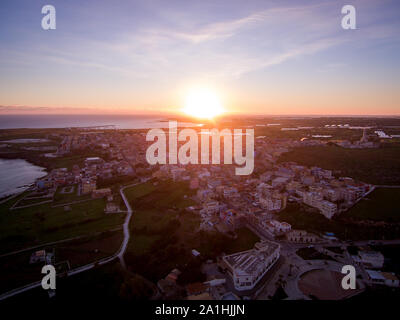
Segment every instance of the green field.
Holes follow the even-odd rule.
[[[396,239],[400,237],[400,227],[396,226],[392,227],[392,228],[380,226],[362,226],[347,222],[348,217],[345,212],[340,217],[329,220],[321,214],[315,211],[311,212],[308,208],[306,211],[303,206],[295,204],[290,204],[284,211],[278,214],[279,220],[287,222],[292,225],[292,229],[300,229],[319,234],[327,232],[333,232],[339,239],[346,240],[358,240],[381,239]]]
[[[40,271],[44,263],[29,264],[31,254],[37,250],[46,249],[47,252],[54,252],[55,265],[59,266],[68,261],[71,268],[75,268],[114,254],[120,246],[122,239],[122,233],[119,229],[118,231],[106,232],[92,236],[85,237],[75,240],[68,241],[49,246],[45,246],[4,257],[0,257],[0,283],[2,284],[0,288],[0,293],[2,293],[33,282],[39,281],[43,276]]]
[[[107,215],[104,213],[105,201],[101,199],[70,205],[72,211],[65,211],[63,206],[59,207],[53,208],[51,203],[31,207],[22,209],[12,210],[7,210],[19,198],[15,198],[0,205],[0,253],[4,253],[23,248],[82,235],[90,234],[111,229],[123,223],[124,216],[120,214]]]
[[[171,181],[165,181],[155,185],[149,182],[125,190],[134,211],[130,226],[131,238],[125,258],[128,266],[134,271],[153,281],[157,281],[168,274],[172,269],[178,267],[182,272],[182,282],[201,281],[200,264],[206,259],[214,259],[223,252],[231,253],[252,248],[259,238],[247,229],[237,229],[237,239],[232,239],[218,232],[211,232],[199,231],[200,218],[197,214],[183,209],[195,203],[188,197],[186,199],[183,195],[190,195],[191,191],[185,183],[175,183]],[[191,253],[192,248],[198,250],[201,254],[201,258],[195,259]]]
[[[302,165],[311,166],[317,166],[326,169],[334,170],[340,176],[346,176],[358,179],[368,183],[383,185],[400,185],[400,148],[396,143],[394,146],[375,149],[347,149],[336,146],[328,146],[306,147],[296,148],[289,152],[281,155],[278,162],[288,162],[292,161]]]
[[[364,199],[359,202],[344,215],[348,216],[348,217],[360,220],[370,220],[390,222],[400,222],[400,201],[397,200],[400,199],[400,188],[378,188],[375,190]]]
[[[78,184],[74,184],[73,187],[74,187],[74,191],[70,193],[64,193],[60,192],[62,191],[64,187],[57,187],[57,189],[54,196],[54,201],[53,205],[57,205],[66,204],[76,201],[90,200],[92,195],[88,194],[82,194],[78,197],[78,188],[79,188]],[[70,186],[69,185],[66,189],[70,188]]]

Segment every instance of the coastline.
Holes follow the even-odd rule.
[[[33,177],[31,178],[26,175],[22,175],[18,178],[25,180],[24,182],[18,183],[11,187],[6,191],[0,195],[0,204],[9,200],[21,194],[27,190],[34,185],[37,180],[44,177],[48,175],[48,170],[44,167],[31,162],[26,159],[20,158],[12,158],[14,159],[6,158],[8,159],[1,158],[0,160],[10,161],[17,160],[21,160],[25,162],[31,166]],[[18,168],[14,170],[19,170]]]

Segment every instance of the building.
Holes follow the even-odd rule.
[[[318,192],[305,192],[303,195],[303,202],[308,205],[315,208],[319,209],[320,213],[324,215],[326,218],[331,219],[337,211],[337,206],[336,204],[323,199],[322,193]]]
[[[119,206],[115,203],[113,202],[109,202],[106,204],[105,213],[115,213],[119,212]]]
[[[303,202],[308,205],[315,208],[318,208],[320,202],[323,201],[323,195],[317,192],[304,192],[303,197]]]
[[[92,180],[88,179],[83,179],[81,185],[81,190],[82,194],[88,194],[93,192],[96,188],[96,182]]]
[[[235,210],[230,209],[228,210],[220,211],[220,212],[219,216],[222,223],[223,223],[230,228],[228,229],[234,230],[244,225],[244,220],[243,215],[237,213]]]
[[[260,186],[258,187],[259,193],[258,200],[262,208],[267,210],[270,211],[278,211],[282,210],[286,208],[287,200],[287,194],[274,191],[268,186]]]
[[[318,241],[318,237],[316,235],[312,234],[309,233],[303,230],[292,230],[286,234],[286,237],[288,241],[298,243],[314,243]]]
[[[197,178],[192,178],[190,181],[190,189],[198,189],[199,187],[199,179]]]
[[[382,268],[384,263],[384,257],[382,253],[376,251],[368,250],[361,250],[355,258],[357,262],[361,263],[367,267],[375,269]]]
[[[368,277],[369,281],[373,284],[384,285],[392,287],[399,287],[400,284],[398,279],[395,274],[386,272],[381,272],[373,270],[366,270]]]
[[[32,264],[40,262],[44,262],[46,259],[46,251],[44,250],[40,250],[33,253],[32,254],[30,258],[30,264]]]
[[[270,232],[276,235],[277,235],[289,232],[291,229],[291,225],[285,222],[281,222],[276,220],[273,220],[266,222],[264,225]]]
[[[341,189],[337,188],[327,188],[323,190],[323,194],[328,200],[332,202],[336,202],[342,199],[342,194]]]
[[[272,187],[275,188],[283,187],[288,183],[290,179],[286,177],[278,177],[272,180]]]
[[[92,198],[98,199],[101,198],[107,197],[111,195],[112,193],[110,188],[102,188],[104,189],[100,189],[94,190],[92,192]]]
[[[220,208],[219,203],[220,202],[215,201],[211,201],[206,203],[203,205],[203,208],[200,213],[210,215],[218,213]]]
[[[99,157],[89,157],[85,159],[85,164],[87,165],[100,164],[104,161]]]
[[[337,205],[334,203],[324,200],[319,204],[318,208],[323,215],[327,218],[330,219],[336,214],[337,210]]]
[[[255,286],[271,268],[279,258],[280,254],[280,245],[271,241],[264,240],[264,241],[256,243],[253,249],[229,255],[223,256],[223,265],[227,270],[232,279],[235,289],[240,291],[253,289]]]
[[[178,278],[181,273],[178,269],[173,269],[165,278],[161,279],[157,282],[157,286],[164,298],[165,299],[181,299],[183,294],[183,288],[180,287],[176,282]]]

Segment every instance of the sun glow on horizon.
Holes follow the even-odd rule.
[[[207,88],[193,88],[187,93],[183,110],[183,112],[190,116],[202,119],[211,119],[224,113],[225,111],[220,100],[218,96],[214,91]]]

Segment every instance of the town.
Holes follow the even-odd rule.
[[[145,131],[128,132],[112,129],[97,129],[88,128],[51,134],[47,137],[60,141],[52,154],[47,147],[43,157],[51,162],[82,154],[77,160],[66,163],[66,167],[55,168],[20,195],[5,199],[9,212],[17,215],[21,212],[31,212],[38,216],[57,210],[59,216],[88,215],[90,211],[74,208],[90,208],[96,203],[103,212],[97,211],[97,220],[102,216],[112,218],[116,234],[126,214],[124,228],[129,228],[132,237],[125,238],[126,247],[115,244],[117,253],[102,257],[95,262],[82,258],[87,267],[75,265],[67,255],[59,262],[56,246],[37,243],[36,248],[27,250],[31,255],[26,263],[33,266],[48,262],[58,266],[60,276],[69,281],[69,275],[79,273],[87,268],[97,270],[99,263],[108,264],[118,258],[126,268],[145,277],[150,296],[156,299],[274,299],[278,296],[294,299],[336,299],[347,298],[361,293],[371,286],[399,287],[399,278],[384,266],[384,255],[377,249],[381,244],[396,245],[399,240],[384,239],[373,242],[363,239],[347,241],[333,232],[300,229],[293,226],[298,220],[287,221],[282,214],[295,208],[311,216],[319,215],[328,221],[346,218],[349,212],[377,189],[376,185],[346,176],[341,176],[329,169],[279,161],[282,156],[297,148],[329,145],[328,139],[288,139],[257,136],[255,143],[254,172],[250,176],[234,175],[235,168],[228,164],[148,164],[145,153],[149,145]],[[136,259],[147,256],[152,262],[152,252],[142,247],[141,241],[153,243],[149,248],[155,248],[157,239],[170,232],[179,239],[166,238],[165,245],[172,250],[174,240],[187,261],[176,263],[168,271],[168,263],[156,273],[143,269]],[[340,271],[343,265],[355,265],[358,276],[356,290],[349,292],[340,287]],[[315,277],[335,282],[328,293],[312,284]],[[207,247],[220,235],[230,249],[223,247],[221,252]],[[169,221],[163,230],[141,223],[147,220]],[[368,143],[369,137],[364,129],[360,143]],[[97,244],[93,252],[97,254],[103,250]],[[88,150],[95,151],[96,156],[86,156]],[[59,228],[47,228],[50,235]],[[84,221],[91,222],[89,215]],[[16,246],[13,250],[24,249]],[[134,216],[129,220],[132,210]]]

